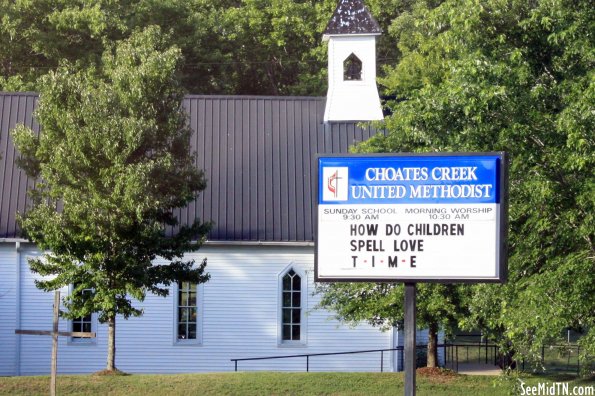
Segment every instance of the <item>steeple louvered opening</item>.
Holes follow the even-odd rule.
[[[353,52],[343,61],[343,81],[362,81],[362,62]]]

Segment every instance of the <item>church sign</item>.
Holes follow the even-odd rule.
[[[505,252],[507,201],[507,161],[504,153],[450,153],[446,154],[415,154],[318,156],[317,160],[318,182],[318,198],[315,269],[316,281],[350,281],[445,282],[504,282],[506,278],[506,256]]]

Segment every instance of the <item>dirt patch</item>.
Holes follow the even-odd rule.
[[[93,373],[93,375],[98,376],[127,376],[131,374],[129,374],[117,369],[113,370],[109,370],[105,369],[106,370],[103,370]]]
[[[423,367],[416,370],[417,375],[428,379],[433,382],[438,383],[449,383],[453,381],[458,377],[457,373],[451,370],[442,368],[433,367]]]

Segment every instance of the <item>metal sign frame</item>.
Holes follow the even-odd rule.
[[[315,281],[320,282],[381,282],[414,283],[422,282],[437,283],[504,283],[507,278],[507,250],[508,210],[508,155],[503,152],[458,152],[456,153],[417,153],[349,154],[320,154],[316,156],[314,167],[317,176],[315,189],[316,197],[315,224],[316,224],[315,241]],[[497,276],[489,278],[429,278],[421,277],[417,278],[411,277],[360,277],[354,278],[338,277],[319,277],[319,238],[320,232],[319,207],[321,200],[321,193],[320,189],[321,183],[320,177],[322,172],[320,159],[355,159],[355,161],[376,158],[389,158],[396,160],[415,159],[421,161],[432,158],[442,158],[444,157],[461,157],[462,161],[466,157],[497,157],[498,162],[495,177],[497,192],[496,202],[499,206],[499,212],[496,219],[498,229],[497,242],[498,257],[497,268]],[[398,203],[394,205],[403,205]]]

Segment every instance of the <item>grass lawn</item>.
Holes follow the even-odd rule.
[[[59,395],[235,395],[395,395],[403,394],[404,380],[403,373],[289,373],[267,372],[247,372],[239,373],[186,374],[182,375],[137,375],[115,376],[83,375],[59,375],[57,382]],[[471,395],[475,396],[488,395],[513,395],[513,385],[518,380],[507,380],[503,377],[487,376],[445,375],[428,377],[417,375],[418,394],[434,396],[443,395]],[[47,395],[49,391],[49,376],[36,376],[34,377],[0,377],[0,395]],[[521,379],[528,384],[536,384],[540,382],[570,381],[572,385],[587,386],[595,384],[592,380],[574,380],[570,377],[536,377],[528,376]]]

